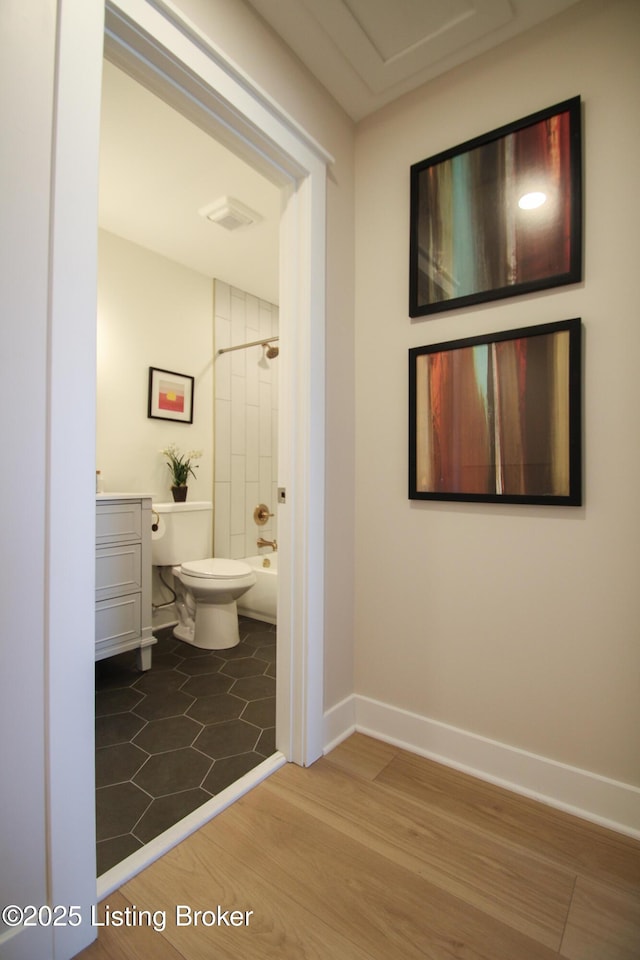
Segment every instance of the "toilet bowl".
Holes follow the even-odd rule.
[[[209,650],[228,649],[239,644],[237,601],[256,581],[255,572],[246,564],[239,561],[217,558],[208,558],[184,563],[172,568],[177,597],[176,605],[180,622],[173,631],[176,637],[199,648]]]
[[[173,574],[178,622],[173,631],[177,638],[205,650],[228,649],[240,643],[236,600],[256,583],[256,575],[249,565],[241,561],[211,557],[213,504],[208,501],[173,503],[154,503],[152,509],[153,516],[152,537],[152,565],[161,568],[170,568]]]

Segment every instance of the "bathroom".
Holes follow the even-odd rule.
[[[155,502],[171,500],[169,471],[161,451],[173,442],[182,451],[202,450],[189,481],[188,500],[214,502],[214,556],[233,559],[263,554],[272,571],[277,568],[276,542],[278,360],[259,345],[222,354],[228,347],[278,336],[278,263],[280,191],[116,69],[106,63],[101,164],[97,353],[97,465],[104,491],[151,493]],[[148,417],[149,367],[194,377],[192,423]],[[244,624],[253,635],[253,651],[264,657],[264,684],[248,702],[253,711],[265,706],[275,664],[275,620],[268,612],[262,622],[253,609]],[[171,624],[177,619],[172,595],[153,569],[153,588],[156,679],[164,657],[174,656]],[[241,196],[244,203],[261,214],[256,223],[231,233],[197,213],[219,195]],[[139,761],[140,730],[128,742],[121,782],[129,784],[132,766]],[[107,697],[117,704],[115,662],[102,661]],[[260,503],[267,507],[266,523],[257,525],[252,514]],[[131,681],[136,690],[155,683],[150,676]],[[192,240],[183,239],[183,221],[193,220]],[[116,861],[112,849],[100,861],[106,870]],[[130,839],[115,846],[126,857],[132,848]],[[98,793],[115,785],[98,777]],[[110,740],[98,742],[98,750],[117,746]],[[97,722],[113,726],[106,713]],[[257,548],[260,536],[271,545]],[[114,714],[123,722],[124,710]]]

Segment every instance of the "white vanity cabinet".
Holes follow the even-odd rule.
[[[151,667],[152,647],[157,641],[152,634],[151,585],[151,545],[152,501],[150,496],[122,494],[103,494],[96,497],[96,605],[95,628],[95,659],[100,660],[112,655],[137,648],[139,669],[146,670]]]

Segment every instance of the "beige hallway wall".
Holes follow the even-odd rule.
[[[586,0],[550,22],[422,87],[359,124],[356,157],[356,441],[356,693],[511,746],[630,784],[640,784],[639,598],[640,538],[638,502],[640,321],[637,292],[637,159],[640,146],[637,109],[640,87],[640,7],[632,0]],[[585,507],[579,508],[412,502],[407,499],[407,352],[410,347],[572,317],[583,317],[585,338],[584,443]],[[409,168],[412,163],[577,94],[584,103],[585,282],[553,290],[410,321],[408,313]]]

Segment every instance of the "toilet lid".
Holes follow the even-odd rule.
[[[181,570],[190,576],[205,578],[230,579],[245,576],[251,573],[251,568],[246,564],[240,561],[220,558],[210,558],[201,560],[187,562],[181,564]]]

